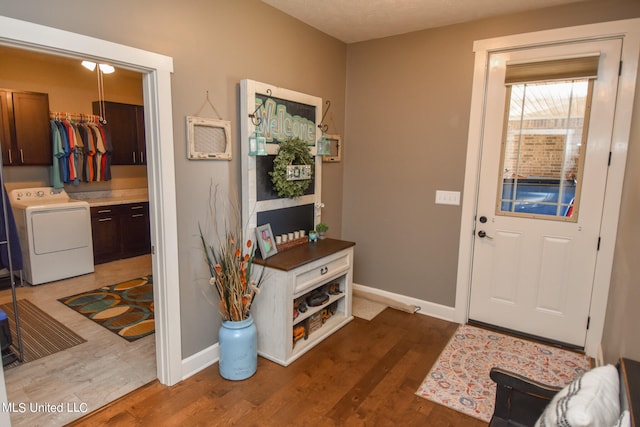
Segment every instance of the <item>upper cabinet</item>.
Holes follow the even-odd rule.
[[[144,107],[140,105],[136,105],[113,102],[104,102],[104,119],[108,122],[104,126],[107,138],[110,140],[112,148],[112,165],[139,165],[146,164],[145,134],[144,123]],[[100,105],[96,100],[93,104],[93,113],[99,115],[100,113]]]
[[[0,89],[0,143],[2,150],[3,164],[12,166],[27,165],[49,165],[53,164],[52,149],[50,137],[49,110],[48,94],[22,91],[14,91],[6,89]]]

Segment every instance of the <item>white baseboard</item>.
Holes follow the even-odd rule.
[[[182,380],[185,380],[215,363],[219,361],[219,345],[217,343],[187,358],[182,360]]]
[[[386,291],[354,283],[353,285],[353,289],[363,293],[368,293],[380,296],[404,303],[404,304],[413,305],[419,307],[418,314],[428,315],[440,319],[455,322],[455,308],[442,305]]]
[[[418,314],[427,315],[444,320],[454,322],[455,309],[452,307],[445,306],[382,290],[357,284],[353,284],[353,289],[363,293],[368,293],[380,296],[404,303],[408,305],[413,305],[419,307]],[[182,380],[186,379],[192,376],[215,363],[219,361],[219,345],[217,343],[187,358],[182,360]]]

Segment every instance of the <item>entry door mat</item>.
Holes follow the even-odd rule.
[[[353,296],[352,301],[352,314],[357,317],[370,321],[385,309],[387,305],[365,299],[357,296]]]
[[[155,332],[152,276],[145,276],[59,299],[62,303],[123,338],[131,342]]]
[[[17,301],[23,348],[23,363],[27,363],[72,347],[87,341],[69,329],[33,304],[28,300],[22,299]],[[0,304],[0,307],[7,315],[11,332],[14,352],[17,356],[18,341],[17,337],[13,303]],[[10,368],[21,365],[20,361],[15,361],[4,368]]]
[[[494,410],[496,385],[489,377],[491,367],[499,367],[549,385],[564,386],[590,368],[590,359],[585,355],[468,325],[460,325],[417,391],[417,395],[489,423]]]

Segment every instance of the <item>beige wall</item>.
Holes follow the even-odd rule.
[[[640,3],[636,1],[594,1],[483,20],[348,45],[343,227],[343,238],[356,242],[354,281],[361,284],[451,307],[455,304],[461,206],[434,205],[435,190],[462,191],[463,185],[474,56],[472,51],[473,41],[500,36],[640,16]],[[608,321],[604,345],[610,347],[609,358],[626,350],[640,358],[639,342],[628,325],[639,324],[640,315],[628,296],[637,295],[640,282],[631,280],[640,273],[638,263],[631,258],[638,248],[638,204],[638,176],[630,171],[627,175],[633,189],[626,188],[620,235],[626,236],[618,243],[612,299],[616,305],[611,307],[608,319],[616,312],[615,319]],[[640,168],[637,147],[629,155],[629,168]],[[638,142],[638,130],[630,145]],[[610,342],[619,330],[623,335]],[[475,197],[472,193],[461,197]]]
[[[211,182],[220,183],[223,191],[240,192],[239,123],[239,82],[243,79],[252,79],[331,100],[332,133],[343,134],[346,49],[344,44],[256,0],[195,0],[187,2],[165,1],[118,1],[81,3],[71,0],[57,0],[55,8],[46,0],[8,0],[0,3],[0,14],[123,44],[173,57],[172,97],[178,218],[180,285],[182,332],[182,357],[186,358],[216,343],[220,317],[212,302],[215,298],[209,286],[205,265],[197,237],[197,223],[206,220],[208,188]],[[185,116],[195,114],[203,104],[207,90],[211,101],[223,118],[232,121],[232,132],[235,143],[233,161],[190,161],[186,159]],[[342,162],[324,169],[324,202],[323,217],[331,226],[331,231],[337,237],[341,228]],[[200,115],[216,117],[211,108],[204,108]]]
[[[92,102],[98,100],[96,74],[79,65],[81,60],[38,53],[4,46],[0,46],[0,88],[48,93],[50,111],[92,114]],[[146,166],[112,166],[112,180],[100,182],[82,183],[78,185],[66,184],[65,189],[70,193],[81,191],[98,191],[135,188],[143,188],[147,187]],[[110,101],[142,105],[143,99],[141,74],[119,68],[115,73],[104,76],[105,99]],[[8,189],[42,186],[50,186],[51,167],[23,166],[6,166],[4,170],[4,182]]]
[[[240,187],[239,140],[239,80],[250,78],[332,100],[329,133],[344,134],[343,163],[324,164],[324,218],[331,227],[330,234],[357,242],[355,282],[449,306],[454,305],[460,221],[460,207],[433,205],[435,189],[462,191],[473,66],[473,40],[572,25],[640,16],[638,1],[596,1],[468,23],[346,46],[255,0],[233,1],[152,2],[115,1],[83,4],[82,9],[72,0],[58,0],[55,9],[45,0],[10,0],[0,3],[0,14],[56,27],[164,54],[174,57],[173,98],[176,182],[179,208],[178,221],[183,359],[216,342],[219,317],[205,299],[212,299],[196,236],[198,222],[205,219],[207,187],[212,180],[232,190]],[[185,159],[184,116],[195,113],[203,103],[206,90],[222,117],[233,121],[235,152],[233,162],[190,162]],[[619,317],[637,324],[640,316],[626,297],[629,286],[637,290],[638,284],[621,284],[640,273],[628,254],[627,260],[616,259],[614,281]],[[621,234],[631,233],[638,203],[636,189],[625,188]],[[621,241],[619,251],[638,249],[631,236]],[[629,157],[630,168],[638,168],[638,155]],[[636,340],[628,328],[620,341]],[[616,330],[617,319],[607,323],[607,330]],[[624,345],[612,343],[616,350]]]

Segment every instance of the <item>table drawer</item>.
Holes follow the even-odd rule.
[[[351,258],[348,252],[334,259],[310,265],[308,270],[297,275],[296,278],[294,293],[297,294],[324,282],[344,273],[350,269],[351,263]]]

